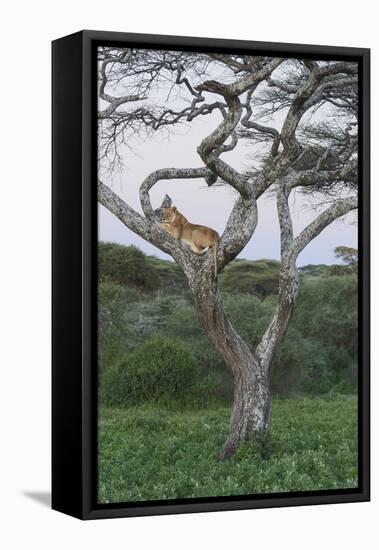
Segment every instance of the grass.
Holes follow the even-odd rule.
[[[230,406],[195,411],[191,410],[179,412],[144,406],[125,409],[101,408],[99,423],[99,462],[98,501],[104,503],[283,492],[352,488],[357,486],[357,402],[355,398],[275,399],[273,407],[273,427],[270,439],[260,443],[245,443],[231,460],[225,463],[219,462],[218,456],[228,429]]]

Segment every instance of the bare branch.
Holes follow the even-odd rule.
[[[356,74],[357,70],[356,64],[346,63],[336,63],[320,67],[314,63],[310,65],[310,73],[308,78],[304,84],[300,86],[294,95],[292,102],[281,131],[281,139],[285,152],[290,158],[295,159],[301,151],[301,147],[296,138],[295,133],[299,123],[302,117],[307,110],[317,102],[321,100],[323,92],[332,85],[329,80],[322,89],[321,83],[325,77],[342,73]],[[313,95],[321,88],[320,94]]]
[[[291,190],[289,186],[284,183],[279,183],[276,194],[277,210],[280,229],[281,257],[283,259],[293,243],[293,226],[291,214],[288,202],[289,195]]]
[[[219,151],[228,137],[232,135],[240,119],[242,111],[241,102],[237,96],[228,97],[227,95],[226,99],[228,111],[220,125],[208,136],[202,141],[198,148],[198,152],[205,165],[209,168],[226,182],[236,189],[243,197],[247,198],[251,196],[252,190],[248,183],[247,179],[242,176],[232,167],[218,157]]]
[[[263,126],[252,121],[250,119],[252,115],[251,100],[252,95],[256,87],[253,87],[248,91],[246,101],[244,105],[246,110],[246,114],[241,118],[241,124],[246,128],[250,129],[254,129],[264,134],[267,134],[273,137],[273,141],[271,149],[271,156],[275,157],[278,153],[280,142],[280,135],[278,131],[273,127]]]
[[[168,168],[156,170],[147,177],[140,186],[140,200],[142,208],[146,217],[152,221],[155,217],[155,212],[152,207],[149,195],[150,190],[159,180],[186,179],[205,178],[213,174],[210,170],[205,167],[199,168],[190,168],[186,169],[180,168]]]
[[[106,185],[99,180],[98,183],[98,201],[121,221],[127,227],[146,241],[150,242],[168,254],[175,255],[178,251],[178,247],[177,242],[173,240],[167,232],[161,229],[157,221],[146,219],[133,209]]]
[[[291,189],[284,181],[279,182],[276,195],[277,201],[277,208],[280,231],[281,253],[281,268],[279,276],[279,287],[278,304],[270,324],[256,349],[257,355],[260,359],[264,368],[267,373],[277,349],[285,334],[289,323],[296,300],[298,292],[299,281],[298,272],[294,258],[289,259],[289,252],[293,245],[293,225],[288,200]]]
[[[316,237],[331,223],[338,218],[357,208],[358,208],[358,196],[351,196],[344,199],[337,200],[332,206],[323,212],[300,233],[295,239],[289,253],[291,258],[296,258],[309,242],[310,242]]]
[[[248,74],[231,84],[223,84],[214,80],[206,81],[196,87],[198,91],[206,91],[219,94],[224,96],[232,96],[241,95],[252,87],[255,86],[264,80],[283,62],[283,58],[273,58],[260,69],[250,74]]]

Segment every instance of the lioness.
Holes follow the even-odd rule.
[[[208,249],[213,248],[214,256],[215,275],[217,278],[217,248],[220,237],[216,231],[203,225],[192,224],[178,211],[176,207],[167,207],[163,209],[163,216],[161,226],[175,238],[188,244],[193,252],[200,255],[205,253]]]

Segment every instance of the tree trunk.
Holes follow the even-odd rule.
[[[230,424],[229,432],[220,456],[221,460],[227,460],[232,456],[242,442],[253,439],[256,434],[265,432],[270,429],[271,421],[271,398],[268,377],[257,357],[252,352],[246,343],[235,330],[226,316],[222,302],[212,270],[199,263],[188,275],[189,282],[198,317],[213,345],[231,370],[234,381],[234,400]]]
[[[271,393],[269,387],[269,383],[265,376],[261,376],[258,364],[254,363],[248,368],[240,368],[240,372],[234,375],[234,400],[228,437],[225,442],[220,456],[221,460],[227,460],[234,454],[242,442],[254,439],[256,435],[265,434],[271,429],[271,410],[272,404]]]

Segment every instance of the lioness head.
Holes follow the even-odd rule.
[[[175,207],[165,207],[167,208],[163,208],[163,215],[162,222],[165,223],[171,223],[175,220],[177,212],[177,208]]]

